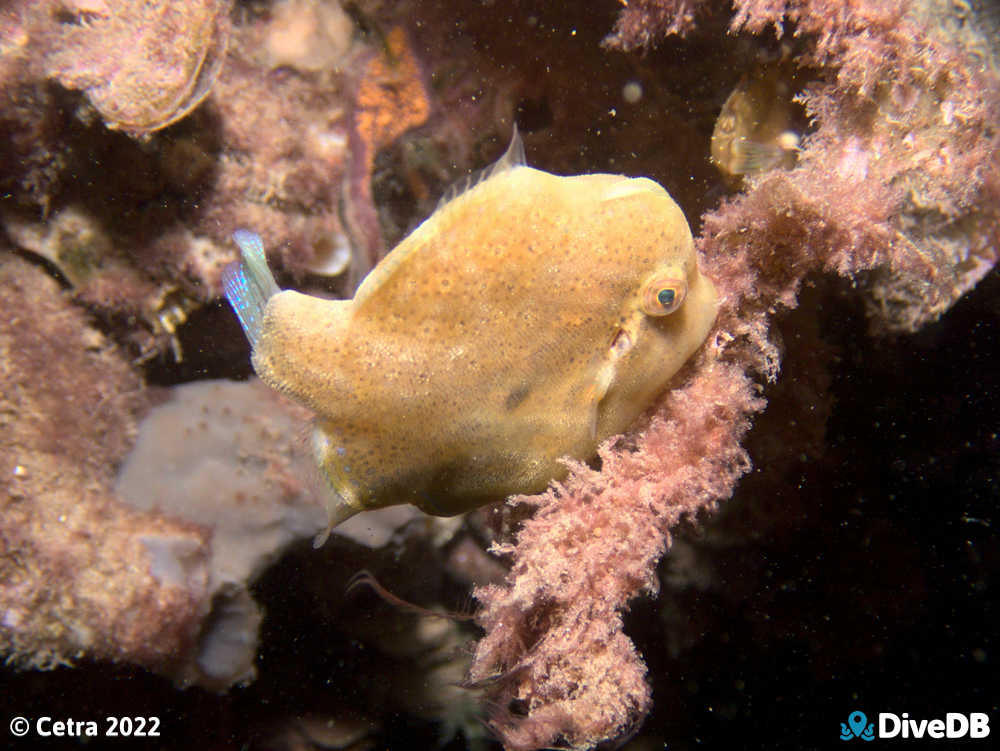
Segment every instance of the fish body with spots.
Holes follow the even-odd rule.
[[[698,270],[690,229],[679,207],[661,186],[648,179],[599,174],[560,177],[526,166],[517,136],[504,158],[436,210],[373,269],[350,300],[329,301],[278,288],[269,274],[259,237],[243,230],[235,235],[244,259],[225,273],[226,292],[252,343],[254,368],[265,382],[309,407],[316,415],[311,441],[313,454],[330,486],[329,510],[331,527],[359,511],[407,502],[436,515],[454,515],[513,494],[537,492],[566,472],[560,458],[590,459],[600,441],[624,431],[662,393],[681,366],[701,345],[715,320],[717,300],[713,286]]]

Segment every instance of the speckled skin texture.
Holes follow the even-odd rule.
[[[266,382],[304,402],[319,415],[314,441],[318,462],[346,505],[331,508],[332,523],[359,510],[406,502],[434,514],[455,514],[517,492],[535,492],[565,473],[560,457],[590,458],[601,440],[627,429],[702,342],[715,318],[716,298],[712,285],[698,272],[690,231],[679,206],[651,180],[599,174],[564,178],[519,165],[496,174],[440,209],[397,247],[360,287],[353,301],[325,301],[287,290],[271,298],[265,310],[262,337],[254,355],[254,367]],[[653,317],[641,309],[646,287],[662,278],[677,278],[687,292],[677,311]]]

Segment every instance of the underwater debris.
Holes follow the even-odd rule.
[[[562,457],[589,458],[599,442],[626,429],[701,345],[715,315],[716,297],[711,284],[698,272],[687,224],[678,206],[660,186],[648,179],[599,174],[563,178],[523,166],[523,149],[516,134],[505,157],[444,203],[369,274],[351,301],[328,301],[276,288],[259,237],[242,230],[234,235],[243,252],[243,264],[226,271],[226,293],[253,347],[253,365],[263,380],[317,412],[312,441],[314,457],[330,483],[329,527],[363,510],[407,502],[431,514],[450,516],[519,492],[537,491],[565,472]]]

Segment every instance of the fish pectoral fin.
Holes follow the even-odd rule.
[[[590,415],[590,436],[592,440],[596,438],[600,405],[607,394],[616,377],[621,359],[634,347],[635,337],[624,329],[619,329],[613,338],[604,360],[597,371],[591,389],[590,398],[591,402]]]

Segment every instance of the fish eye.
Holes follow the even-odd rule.
[[[687,289],[687,283],[678,273],[661,274],[654,275],[645,285],[642,297],[642,308],[645,313],[652,316],[664,316],[675,312],[682,305]]]

